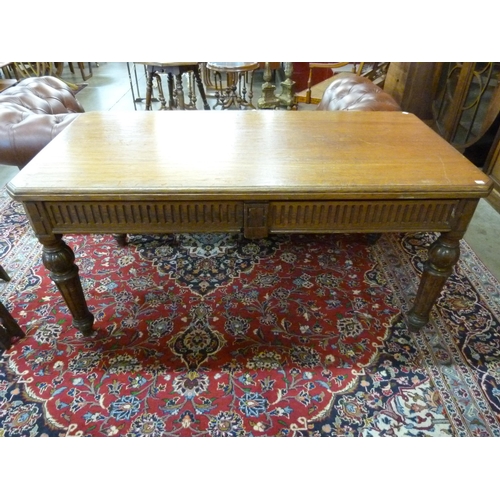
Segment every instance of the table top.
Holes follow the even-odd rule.
[[[159,67],[163,68],[164,67],[169,68],[167,67],[188,66],[195,66],[199,64],[198,62],[135,62],[135,64],[142,64],[148,66]]]
[[[254,70],[259,68],[260,64],[259,62],[207,62],[206,64],[207,68],[212,70],[219,71],[231,72],[248,71]]]
[[[90,112],[82,114],[42,150],[6,187],[15,199],[27,201],[75,199],[98,200],[170,198],[175,199],[236,199],[250,200],[322,199],[475,198],[487,196],[493,185],[488,177],[414,115],[400,112],[290,111],[262,110],[258,111],[114,112]]]

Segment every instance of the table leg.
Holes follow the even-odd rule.
[[[148,70],[147,73],[146,95],[145,102],[145,109],[148,110],[152,110],[151,102],[152,100],[153,75],[153,72]]]
[[[194,75],[199,92],[202,100],[203,104],[205,110],[210,110],[210,107],[208,103],[205,91],[200,73],[200,69],[194,71]]]
[[[444,233],[438,239],[430,248],[428,261],[424,265],[424,269],[415,301],[413,307],[408,316],[409,327],[411,331],[417,331],[428,323],[429,319],[430,311],[436,302],[443,287],[446,281],[451,274],[454,266],[458,261],[460,254],[460,241],[461,237],[456,234],[450,233]]]
[[[85,335],[90,335],[93,331],[93,325],[94,317],[88,308],[79,276],[78,269],[74,262],[75,258],[73,251],[62,239],[62,235],[53,235],[38,238],[43,247],[43,263],[48,270],[51,278],[57,286],[73,317],[73,325]]]
[[[182,82],[182,73],[180,73],[175,75],[176,79],[176,89],[177,103],[178,109],[183,110],[185,110],[184,95],[183,87]]]
[[[185,73],[187,78],[188,84],[188,92],[189,104],[185,105],[187,109],[196,110],[197,108],[196,103],[197,99],[196,95],[196,91],[194,87],[194,78],[193,71],[188,71]]]
[[[463,200],[455,211],[455,218],[452,224],[452,230],[441,234],[435,243],[429,249],[428,260],[424,265],[424,269],[413,307],[408,315],[408,326],[411,331],[417,331],[428,323],[431,309],[435,304],[446,281],[453,271],[454,265],[458,262],[460,255],[460,241],[464,235],[479,200]]]
[[[169,98],[169,109],[172,110],[176,107],[174,99],[173,89],[174,89],[173,77],[173,73],[168,73],[167,75],[167,79]]]
[[[134,93],[132,78],[131,72],[130,69],[130,64],[131,63],[127,62],[127,68],[129,79],[130,86],[134,105],[134,110],[137,110],[136,101]],[[134,71],[135,69],[135,63],[134,65]]]
[[[157,81],[158,97],[160,101],[161,104],[160,109],[162,110],[166,110],[167,108],[166,100],[163,91],[161,76],[159,73],[155,73],[155,76]]]

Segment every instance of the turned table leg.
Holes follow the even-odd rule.
[[[202,100],[204,109],[206,110],[210,110],[210,106],[208,103],[205,90],[203,84],[201,77],[199,67],[198,69],[194,71],[194,75],[197,86]]]
[[[430,311],[436,302],[446,281],[453,271],[454,265],[458,262],[460,255],[460,241],[464,235],[479,200],[475,199],[463,199],[454,212],[454,219],[451,224],[452,230],[442,234],[429,249],[428,260],[424,265],[424,269],[413,307],[408,315],[408,326],[411,331],[417,331],[429,322]]]
[[[147,71],[146,92],[145,105],[145,109],[148,110],[152,110],[152,106],[151,104],[152,100],[153,84],[153,73],[148,67]]]
[[[460,254],[460,236],[452,233],[445,233],[439,237],[437,241],[430,247],[428,260],[424,265],[424,269],[415,301],[413,307],[408,316],[409,327],[411,331],[417,331],[428,323],[429,319],[430,311],[437,300],[442,289],[446,281],[451,274],[454,266],[458,261]]]
[[[178,109],[183,110],[185,110],[184,94],[182,80],[182,73],[180,73],[175,75],[176,81],[176,87],[177,105]]]
[[[93,325],[94,317],[88,308],[79,276],[78,269],[74,262],[75,258],[73,251],[62,239],[62,235],[55,235],[38,238],[43,246],[43,255],[42,259],[45,266],[48,270],[51,278],[57,286],[73,317],[73,325],[85,335],[88,336],[93,332]]]
[[[174,78],[172,73],[168,73],[167,76],[167,80],[169,99],[169,109],[172,110],[176,107],[174,99]]]

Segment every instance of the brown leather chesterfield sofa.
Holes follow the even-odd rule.
[[[20,170],[45,146],[77,117],[77,113],[82,113],[84,110],[67,84],[52,76],[25,78],[14,86],[0,93],[0,165],[8,165],[17,166]]]
[[[322,99],[318,105],[317,110],[326,110],[332,111],[339,110],[362,111],[401,111],[400,107],[393,97],[388,94],[366,77],[359,76],[353,73],[339,73],[334,78],[331,83],[324,92]]]

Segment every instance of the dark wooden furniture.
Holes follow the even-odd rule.
[[[0,265],[0,279],[4,281],[10,281],[10,277],[3,267],[3,266]]]
[[[154,113],[132,111],[128,113],[94,112],[82,114],[7,185],[8,194],[23,204],[36,235],[43,246],[43,261],[71,311],[74,325],[87,335],[93,331],[93,316],[87,306],[73,252],[63,239],[64,233],[111,233],[242,232],[246,238],[265,238],[269,233],[376,232],[438,231],[442,234],[431,248],[413,307],[408,316],[409,328],[417,330],[428,322],[430,311],[459,257],[459,245],[480,198],[488,195],[492,187],[490,179],[414,115],[397,112],[355,112],[305,111],[297,113],[262,111],[233,111],[229,113]],[[186,152],[186,137],[196,137],[196,147]]]
[[[146,97],[145,105],[147,110],[151,110],[153,79],[157,78],[159,99],[161,103],[161,109],[195,109],[196,107],[196,96],[193,88],[190,96],[190,103],[186,105],[184,94],[182,79],[183,74],[191,72],[193,74],[205,111],[210,109],[201,77],[198,62],[147,62],[142,64],[146,65],[147,80]],[[161,77],[162,73],[167,75],[168,94],[169,99],[167,108],[167,104],[162,87]],[[174,77],[175,79],[175,94],[174,91]]]
[[[438,80],[433,103],[433,117],[436,129],[442,136],[459,150],[464,151],[482,138],[500,114],[500,87],[499,83],[500,63],[488,62],[469,62],[463,63],[452,62],[438,64],[439,71],[436,76]]]
[[[0,301],[0,348],[5,350],[9,349],[16,340],[24,337],[25,335],[21,328],[4,305]],[[3,267],[0,264],[0,280],[9,281],[10,277]]]
[[[491,205],[500,213],[500,129],[499,129],[494,140],[487,159],[485,171],[490,177],[493,183],[493,189],[488,199]]]
[[[85,64],[82,62],[77,62],[78,67],[80,71],[83,81],[87,80],[93,76],[92,66],[90,62],[88,64],[89,73],[87,75],[85,72]],[[64,62],[55,63],[56,69],[56,73],[55,73],[57,77],[61,77],[64,69]],[[72,74],[76,73],[75,72],[73,62],[68,62],[68,66]]]
[[[403,110],[413,113],[430,125],[444,138],[459,150],[464,152],[481,142],[491,142],[492,137],[498,128],[498,121],[500,117],[500,63],[490,62],[465,62],[399,63],[391,62],[389,68],[384,89],[395,98]],[[479,161],[473,160],[482,169],[486,155]],[[488,133],[491,138],[485,138]]]
[[[435,86],[434,80],[438,63],[432,62],[391,62],[388,67],[384,86],[384,90],[388,93],[396,100],[403,110],[414,114],[424,121],[432,124],[432,102],[434,98]]]

